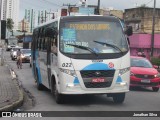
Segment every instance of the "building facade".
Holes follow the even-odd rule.
[[[12,29],[17,30],[18,29],[18,25],[19,13],[19,0],[2,0],[2,4],[1,11],[2,11],[1,15],[1,19],[3,20],[7,20],[7,18],[11,18],[13,20],[14,24],[14,28]]]
[[[121,19],[123,19],[123,14],[124,14],[122,10],[117,10],[111,9],[107,8],[109,9],[100,9],[100,15],[106,16],[111,15],[113,15],[120,18]]]
[[[137,56],[139,52],[144,52],[144,53],[148,59],[150,59],[151,53],[151,42],[152,30],[153,8],[143,7],[139,7],[137,8],[125,9],[124,18],[126,24],[130,26],[132,26],[133,30],[133,35],[129,37],[130,41],[130,43],[131,55],[136,56]],[[156,8],[155,21],[155,26],[154,43],[154,49],[153,56],[156,57],[160,57],[160,19],[160,9],[158,8]]]
[[[24,19],[20,21],[18,25],[18,30],[22,32],[24,32],[25,31],[29,33],[30,29],[30,23],[26,20]]]
[[[127,24],[132,26],[133,28],[133,32],[136,33],[150,33],[148,34],[152,33],[152,24],[153,12],[153,8],[143,7],[139,7],[137,8],[125,9],[124,15],[124,19],[126,23]],[[155,21],[155,33],[160,33],[160,8],[156,8]]]
[[[6,20],[6,16],[7,6],[7,1],[5,0],[1,0],[2,4],[1,2],[1,20]]]
[[[139,52],[144,52],[144,53],[148,59],[150,59],[151,53],[151,34],[144,34],[140,33],[139,35],[139,33],[135,34],[137,33],[133,34],[133,35],[129,37],[130,41],[130,47],[131,55],[136,56],[137,56]],[[154,37],[154,49],[153,56],[156,57],[160,57],[160,34],[155,34]]]
[[[34,28],[35,28],[36,25],[35,24],[36,20],[35,22],[36,15],[35,10],[31,9],[26,9],[25,12],[25,18],[24,18],[29,24],[29,26],[30,30],[28,32],[32,33]]]

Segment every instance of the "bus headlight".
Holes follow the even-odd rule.
[[[128,68],[120,69],[119,73],[119,77],[120,76],[129,71],[130,69],[130,67],[126,67]]]
[[[70,75],[76,77],[76,75],[75,70],[71,70],[65,69],[60,68],[61,73],[62,72]]]

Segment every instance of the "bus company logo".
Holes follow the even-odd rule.
[[[101,72],[97,71],[95,73],[96,76],[100,76],[101,74]]]
[[[148,78],[148,75],[144,75],[145,78]]]
[[[12,117],[11,112],[2,112],[2,117]]]
[[[114,68],[114,65],[111,61],[109,64],[109,68]]]

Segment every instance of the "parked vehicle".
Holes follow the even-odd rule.
[[[157,92],[159,90],[160,84],[160,75],[159,73],[150,62],[150,61],[143,57],[139,57],[131,56],[131,67],[130,82],[130,86],[133,87],[131,86],[147,87],[152,87],[153,91]]]
[[[22,49],[22,47],[17,46],[19,47],[12,48],[10,54],[12,60],[18,59],[17,58],[17,51],[18,49]]]
[[[30,62],[31,50],[32,49],[21,49],[21,54],[22,52],[21,59],[22,57],[22,62]]]

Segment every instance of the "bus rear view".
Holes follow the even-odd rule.
[[[102,16],[67,16],[65,17],[60,17],[57,23],[58,29],[58,34],[56,35],[57,45],[57,51],[56,55],[51,55],[50,72],[48,72],[51,79],[51,90],[55,96],[57,103],[61,103],[63,100],[63,95],[93,94],[106,94],[110,97],[113,97],[113,101],[116,103],[122,103],[125,98],[125,93],[129,91],[130,71],[130,53],[128,44],[127,39],[121,24],[120,20],[115,17],[111,16],[106,17]]]

